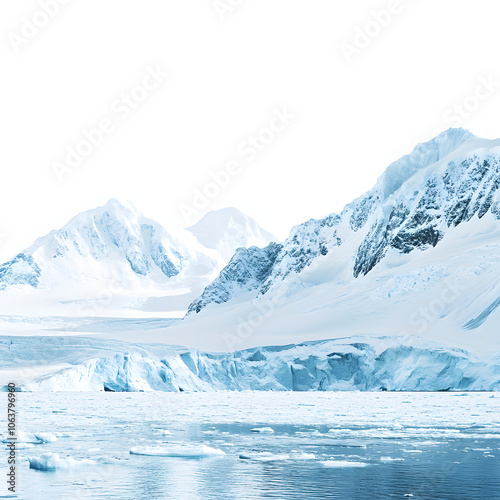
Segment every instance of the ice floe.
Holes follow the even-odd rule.
[[[49,443],[57,441],[58,437],[54,434],[44,432],[38,433],[26,433],[22,431],[18,431],[16,438],[17,437],[16,443],[33,444],[38,444]],[[3,443],[10,442],[7,438],[3,438],[2,441]]]
[[[243,460],[260,461],[276,461],[289,460],[291,455],[285,454],[274,454],[270,452],[244,452],[239,454],[239,458]]]
[[[364,467],[370,464],[363,462],[348,461],[342,460],[327,460],[325,461],[321,461],[321,463],[324,467],[331,468],[336,468],[357,467]]]
[[[183,458],[200,458],[226,455],[222,450],[210,447],[206,445],[181,445],[177,444],[175,445],[168,445],[160,447],[135,447],[130,450],[130,454],[136,455],[166,457]]]
[[[58,469],[64,469],[96,464],[95,461],[88,459],[76,459],[69,457],[62,458],[56,453],[45,453],[38,457],[28,457],[30,468],[42,471],[50,471]]]
[[[312,460],[316,459],[316,455],[313,453],[298,453],[298,454],[293,456],[294,459],[297,460]]]

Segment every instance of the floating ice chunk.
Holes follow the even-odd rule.
[[[106,464],[106,465],[119,463],[119,462],[123,461],[123,459],[119,457],[114,457],[106,456],[102,455],[104,456],[95,457],[95,460],[102,464]],[[129,459],[124,459],[127,460]]]
[[[382,456],[381,458],[380,456],[380,460],[384,462],[400,461],[404,461],[404,458],[394,458],[386,456]]]
[[[53,434],[47,433],[38,433],[33,436],[41,443],[49,443],[57,441],[58,438]]]
[[[315,430],[301,431],[296,431],[295,434],[309,436],[321,436],[325,435],[318,430],[316,428]]]
[[[289,460],[291,455],[283,454],[273,454],[269,452],[252,452],[248,453],[240,453],[239,458],[244,460],[261,461],[276,461]]]
[[[95,464],[94,460],[85,459],[77,460],[71,457],[61,458],[57,453],[46,453],[38,457],[28,457],[30,468],[42,471],[50,471],[62,468],[69,468]]]
[[[367,463],[363,462],[346,461],[338,460],[328,460],[326,461],[321,461],[320,463],[325,467],[329,468],[333,468],[360,467],[364,467],[368,465]]]
[[[135,447],[130,450],[130,454],[137,455],[167,457],[184,458],[200,458],[226,455],[222,450],[209,447],[205,445],[168,445],[170,446],[158,447]]]
[[[419,441],[419,446],[436,446],[443,443],[439,441],[432,441],[428,440],[430,441]]]
[[[155,429],[155,432],[162,435],[167,436],[173,435],[174,434],[170,431],[166,429]]]
[[[259,428],[252,428],[250,432],[255,433],[264,433],[269,434],[274,433],[274,430],[272,428],[268,427],[263,427]]]
[[[311,460],[316,459],[316,455],[313,453],[303,453],[295,455],[292,457],[297,460]]]
[[[56,435],[49,433],[42,433],[30,434],[21,431],[17,433],[17,438],[16,443],[27,443],[38,444],[54,442],[58,439]],[[4,438],[2,441],[3,443],[10,442],[8,439]]]
[[[411,450],[405,449],[400,450],[406,453],[420,453],[424,452],[422,450],[414,449],[409,449]]]
[[[15,446],[17,450],[22,449],[32,448],[36,445],[32,443],[18,442],[16,442]]]

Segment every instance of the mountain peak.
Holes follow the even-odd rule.
[[[62,284],[68,281],[86,282],[109,281],[109,276],[126,275],[132,280],[147,278],[160,283],[180,273],[191,252],[184,241],[175,234],[168,232],[157,222],[144,216],[129,202],[123,203],[113,198],[104,205],[83,212],[75,216],[61,228],[53,231],[38,239],[29,247],[11,261],[4,264],[0,270],[0,289],[12,284],[27,283],[36,288],[40,285],[46,287]],[[17,279],[21,273],[22,280]]]
[[[115,198],[110,198],[103,206],[99,206],[94,209],[89,210],[88,212],[100,212],[105,211],[111,214],[122,214],[128,217],[137,217],[141,214],[134,204],[130,201],[121,201]]]
[[[102,208],[113,209],[117,209],[121,210],[134,208],[132,209],[136,210],[135,206],[130,202],[129,201],[125,202],[121,202],[121,201],[115,198],[110,198],[102,207]]]
[[[91,209],[86,210],[77,214],[69,220],[65,227],[69,226],[76,228],[83,225],[85,226],[92,225],[103,217],[119,221],[124,224],[132,222],[144,217],[138,210],[133,203],[128,201],[122,202],[115,198],[111,198],[104,204]]]
[[[418,144],[411,153],[402,157],[394,162],[389,166],[378,180],[374,189],[382,191],[384,199],[391,195],[396,191],[411,177],[416,173],[439,161],[455,151],[467,141],[475,136],[467,130],[462,128],[451,128],[442,132],[429,141]]]
[[[202,223],[207,223],[207,221],[211,222],[215,220],[227,220],[232,219],[241,220],[252,219],[246,215],[238,209],[234,207],[225,207],[220,209],[212,211],[207,212],[200,220],[189,228],[186,228],[189,230]]]
[[[260,227],[255,220],[233,207],[228,207],[219,210],[208,212],[195,224],[185,229],[194,235],[200,244],[211,249],[217,250],[222,257],[227,263],[237,248],[255,246],[262,247],[277,239],[274,235]]]

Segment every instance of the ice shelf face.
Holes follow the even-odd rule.
[[[157,345],[141,345],[87,338],[39,337],[4,337],[0,338],[1,365],[2,371],[23,380],[22,389],[32,391],[199,391],[224,390],[276,390],[280,391],[337,390],[397,390],[420,391],[455,390],[500,390],[500,358],[496,357],[478,357],[463,350],[449,348],[415,338],[361,337],[322,341],[275,347],[271,346],[244,350],[228,354],[212,354],[189,349]]]

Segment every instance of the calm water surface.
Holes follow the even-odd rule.
[[[312,499],[385,499],[396,498],[469,500],[480,499],[500,499],[500,395],[433,393],[222,393],[207,394],[98,393],[18,394],[19,414],[18,430],[28,433],[48,433],[54,441],[39,444],[27,443],[17,451],[20,462],[18,472],[19,498],[32,500],[57,499]],[[28,458],[41,457],[48,453],[58,454],[59,463],[55,471],[30,470]],[[138,453],[189,450],[181,457],[150,456],[130,454],[131,449]],[[204,445],[224,453],[202,458],[188,456]],[[6,467],[6,457],[1,465],[3,475]]]

